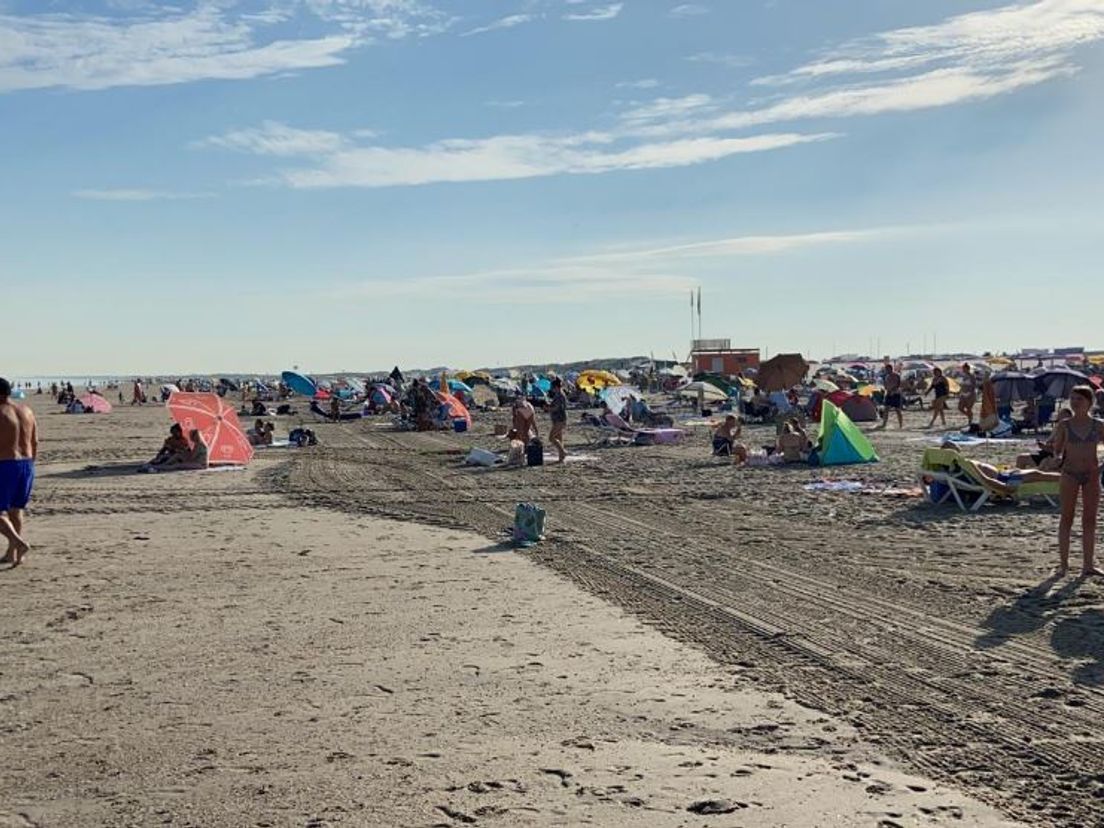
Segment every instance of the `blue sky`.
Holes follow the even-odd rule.
[[[938,0],[702,0],[268,0],[193,2],[0,0],[0,261],[8,374],[305,370],[373,369],[393,364],[470,366],[646,353],[685,355],[689,337],[689,290],[702,286],[704,334],[775,352],[903,352],[937,340],[940,349],[975,350],[1073,344],[1104,346],[1100,333],[1101,129],[1104,125],[1104,0],[969,3]]]

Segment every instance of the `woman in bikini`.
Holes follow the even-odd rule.
[[[1093,390],[1087,386],[1078,386],[1072,390],[1070,400],[1073,416],[1055,426],[1054,452],[1061,460],[1061,478],[1060,482],[1061,514],[1059,529],[1059,575],[1068,571],[1070,539],[1079,494],[1082,507],[1082,537],[1083,555],[1082,576],[1104,575],[1095,565],[1094,556],[1096,524],[1101,490],[1100,465],[1097,455],[1097,445],[1104,440],[1104,421],[1093,418],[1090,413],[1094,400]]]

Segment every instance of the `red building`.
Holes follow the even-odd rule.
[[[710,340],[695,340],[692,344],[691,355],[692,373],[712,373],[727,376],[734,376],[749,369],[758,369],[760,362],[760,349],[732,348],[728,339],[712,339]]]

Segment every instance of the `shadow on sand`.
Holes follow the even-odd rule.
[[[104,477],[125,476],[136,474],[145,463],[129,462],[130,463],[99,465],[90,465],[79,469],[61,472],[49,473],[40,476],[44,479],[57,479],[80,480]]]

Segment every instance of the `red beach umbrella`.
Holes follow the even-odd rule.
[[[168,407],[173,418],[184,430],[186,435],[193,429],[198,429],[208,447],[209,463],[213,465],[247,465],[253,455],[253,448],[243,431],[234,408],[226,403],[216,393],[174,392],[169,398]]]
[[[112,405],[105,398],[98,394],[93,392],[89,392],[78,398],[78,401],[82,403],[86,409],[90,409],[94,413],[108,413],[112,411]]]

